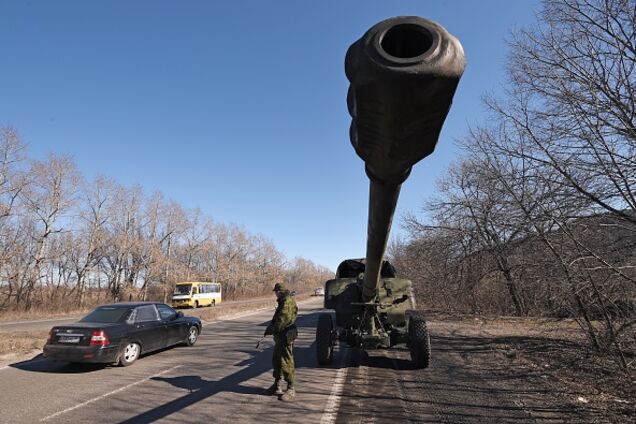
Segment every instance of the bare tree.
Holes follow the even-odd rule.
[[[432,228],[455,233],[464,250],[463,254],[468,257],[476,252],[486,250],[490,252],[495,262],[496,268],[503,280],[516,315],[525,315],[527,311],[524,298],[514,273],[514,265],[510,259],[510,247],[511,243],[526,236],[527,225],[515,204],[511,202],[507,193],[499,185],[497,180],[483,168],[479,162],[467,158],[450,169],[447,178],[440,182],[439,187],[440,199],[429,202],[426,208],[432,215],[436,223],[430,227],[419,223],[412,219],[410,223],[411,227],[417,226],[421,230]]]
[[[125,294],[123,290],[132,288],[136,281],[136,275],[137,266],[133,261],[132,252],[134,248],[136,227],[140,220],[141,205],[143,193],[139,186],[129,189],[120,186],[115,188],[113,200],[108,211],[110,218],[108,229],[107,251],[102,262],[102,271],[107,275],[109,290],[114,300],[122,299]]]
[[[21,141],[17,132],[12,127],[0,128],[0,292],[3,296],[0,300],[0,306],[9,304],[16,294],[16,284],[19,279],[17,271],[10,263],[18,253],[17,240],[19,236],[18,225],[18,220],[15,213],[15,207],[20,195],[27,184],[26,176],[22,169],[25,158],[24,152],[25,148]]]
[[[35,224],[33,228],[35,232],[30,235],[36,248],[29,267],[28,279],[25,291],[18,302],[22,302],[26,311],[32,307],[34,292],[43,275],[42,271],[46,259],[48,244],[52,235],[63,231],[63,224],[62,219],[69,218],[64,215],[70,212],[76,201],[77,187],[79,183],[79,173],[69,156],[57,156],[50,154],[46,162],[38,161],[33,162],[29,170],[30,182],[28,189],[22,192],[21,196],[24,202],[26,210]]]
[[[102,260],[106,252],[106,228],[109,221],[108,210],[113,194],[114,181],[99,176],[91,184],[84,187],[83,194],[83,207],[78,216],[80,222],[77,229],[78,236],[73,245],[77,253],[73,255],[74,268],[77,279],[77,299],[80,308],[84,306],[88,280],[91,274],[94,274],[97,266]]]
[[[565,184],[601,208],[636,224],[636,201],[634,197],[636,178],[636,2],[632,0],[546,0],[539,26],[520,32],[511,42],[509,97],[506,103],[490,101],[490,106],[521,134],[527,142],[525,150],[515,152],[558,172]]]

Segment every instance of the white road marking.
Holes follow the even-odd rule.
[[[114,394],[125,390],[136,385],[140,384],[153,378],[167,373],[176,369],[183,365],[178,365],[171,368],[165,370],[159,373],[155,374],[133,383],[127,385],[115,390],[94,398],[74,406],[58,412],[41,419],[40,422],[43,422],[55,417],[90,404]]]
[[[350,353],[350,349],[346,349],[346,353],[341,358],[339,362],[339,368],[328,400],[320,422],[322,424],[333,424],[336,420],[342,394],[348,370],[348,358]]]

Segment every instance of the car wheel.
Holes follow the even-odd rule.
[[[199,302],[197,301],[195,301],[193,307],[195,309],[199,307]]]
[[[195,326],[191,326],[188,332],[188,334],[185,343],[188,346],[193,346],[196,342],[198,340],[199,332],[198,328]]]
[[[132,365],[139,357],[141,349],[139,344],[135,343],[128,343],[124,348],[120,358],[119,364],[124,367]]]
[[[216,306],[216,301],[217,300],[213,299],[211,304],[212,306]]]

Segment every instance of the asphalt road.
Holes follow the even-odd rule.
[[[300,303],[299,334],[295,349],[297,372],[297,397],[293,403],[280,402],[276,397],[260,395],[271,383],[272,339],[263,343],[258,351],[254,347],[274,311],[259,312],[228,320],[208,324],[194,347],[176,347],[146,356],[129,368],[57,363],[38,357],[0,369],[0,423],[72,423],[95,422],[122,423],[198,423],[207,422],[234,423],[365,423],[440,422],[444,423],[477,422],[568,422],[568,412],[550,404],[551,394],[523,381],[523,375],[512,372],[496,358],[487,366],[471,358],[482,357],[484,348],[477,340],[433,335],[433,363],[426,371],[411,368],[408,352],[404,349],[363,352],[357,349],[340,348],[331,367],[317,367],[315,357],[314,333],[323,298]]]
[[[320,422],[329,399],[337,372],[337,368],[319,368],[315,367],[314,335],[317,318],[316,312],[321,306],[322,298],[302,303],[298,321],[300,335],[295,348],[299,393],[294,403],[286,404],[273,397],[259,395],[271,382],[271,357],[273,345],[271,338],[262,343],[258,351],[254,347],[274,311],[266,311],[206,325],[195,347],[176,347],[143,357],[131,367],[123,368],[109,366],[79,365],[52,362],[38,356],[30,360],[0,368],[0,422],[15,423],[50,422],[169,422],[173,423],[226,422],[280,422],[281,416],[291,416],[286,422]]]

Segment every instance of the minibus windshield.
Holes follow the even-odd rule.
[[[188,295],[190,294],[192,285],[190,284],[184,284],[186,285],[180,284],[182,285],[176,285],[175,288],[174,294],[177,295]]]

